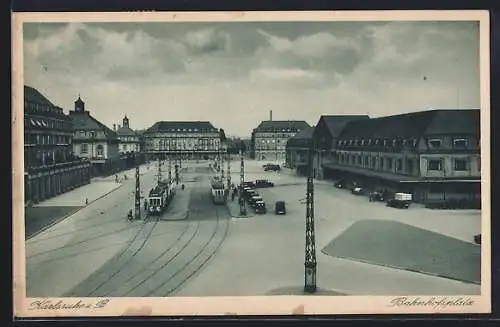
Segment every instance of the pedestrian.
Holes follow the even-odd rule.
[[[88,205],[88,198],[85,199],[85,204]]]

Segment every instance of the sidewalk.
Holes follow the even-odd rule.
[[[183,220],[187,219],[188,213],[189,203],[191,195],[191,188],[186,183],[183,191],[179,185],[176,189],[174,197],[169,207],[166,212],[161,218],[162,221],[174,221]]]
[[[233,218],[246,218],[253,217],[254,215],[253,210],[247,203],[246,206],[246,215],[240,215],[240,207],[238,201],[238,197],[235,197],[234,201],[231,201],[231,197],[230,196],[228,197],[227,206],[228,208],[230,213]]]
[[[88,204],[89,204],[103,197],[122,186],[122,184],[108,181],[92,181],[91,183],[77,188],[52,198],[48,199],[33,206],[34,208],[39,207],[75,206],[86,206],[86,199],[88,199]]]

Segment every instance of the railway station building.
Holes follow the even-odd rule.
[[[28,86],[24,86],[24,185],[25,205],[30,205],[68,191],[90,182],[90,161],[86,158],[75,156],[73,152],[73,128],[71,119],[64,113],[62,108],[57,107],[36,89]]]
[[[333,145],[329,151],[329,156],[323,156],[322,161],[316,160],[325,178],[359,181],[368,188],[382,188],[395,192],[408,192],[413,194],[413,198],[416,202],[429,203],[446,201],[451,199],[469,201],[478,205],[481,197],[480,185],[481,177],[480,134],[480,109],[470,109],[468,110],[430,110],[376,118],[355,120],[346,124],[334,139],[331,134],[326,134],[327,129],[316,129],[314,134],[315,142],[319,144],[325,139]]]
[[[222,149],[220,139],[219,130],[207,121],[159,121],[142,133],[142,137],[144,141],[144,151],[148,160],[166,159],[169,158],[176,160],[207,159],[215,159]]]

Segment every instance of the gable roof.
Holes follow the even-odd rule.
[[[436,110],[434,118],[426,129],[424,134],[474,134],[479,135],[480,131],[480,109],[463,109],[461,110]]]
[[[268,121],[263,121],[256,127],[254,131],[257,132],[275,131],[277,130],[290,129],[293,131],[299,130],[303,130],[311,126],[305,121],[293,120],[284,120],[280,121],[272,120],[266,120]]]
[[[35,88],[28,86],[24,85],[24,97],[25,101],[32,102],[52,107],[56,106],[52,103],[43,95],[37,90]]]
[[[102,130],[107,136],[112,137],[117,137],[116,133],[105,125],[90,115],[89,111],[82,112],[70,111],[69,116],[73,124],[74,130]]]
[[[362,120],[366,120],[370,118],[368,115],[322,115],[319,120],[317,125],[324,124],[327,128],[329,133],[332,138],[335,138],[339,136],[347,124],[353,121]]]
[[[315,127],[313,126],[314,127],[309,127],[303,130],[302,130],[288,140],[286,146],[289,147],[299,146],[304,147],[308,146],[310,140],[312,140],[314,131],[315,131]]]
[[[473,118],[474,114],[464,112],[470,110],[427,110],[390,116],[374,118],[367,120],[359,120],[348,123],[340,135],[339,138],[361,138],[365,137],[378,138],[390,138],[394,137],[411,138],[417,138],[430,133],[438,134],[459,133],[474,130],[474,120],[468,122],[467,119]]]
[[[210,122],[206,121],[159,121],[142,133],[144,134],[148,134],[160,132],[207,132],[219,132]]]

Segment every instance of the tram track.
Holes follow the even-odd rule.
[[[85,297],[89,297],[97,289],[101,287],[108,280],[114,276],[141,250],[159,221],[159,217],[156,217],[153,223],[144,222],[140,230],[135,235],[132,241],[117,255],[103,267],[105,269],[98,269],[95,273],[78,285],[65,295],[66,297],[79,296],[83,296],[80,294],[86,294]],[[137,248],[133,250],[133,246],[137,243],[138,236],[146,230],[146,235],[139,244]],[[123,258],[125,258],[121,265],[117,265],[121,268],[116,269],[115,266]],[[126,257],[127,252],[132,252],[131,256]],[[82,288],[86,291],[81,290],[79,289]],[[149,229],[145,228],[149,226]]]

